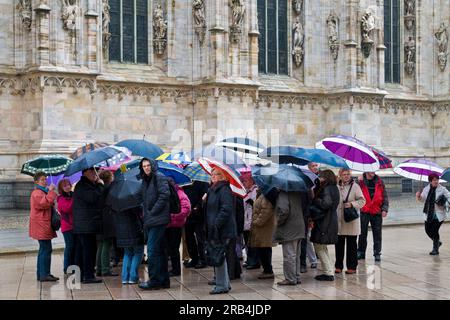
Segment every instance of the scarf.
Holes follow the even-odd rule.
[[[48,194],[49,190],[48,188],[44,187],[41,186],[36,184],[36,188],[39,189],[47,194]]]
[[[427,222],[431,222],[433,219],[435,215],[435,211],[436,191],[437,188],[435,188],[430,186],[430,189],[428,193],[426,201],[424,206],[423,213],[427,214]]]

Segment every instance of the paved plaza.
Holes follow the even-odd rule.
[[[135,285],[122,285],[119,277],[105,278],[105,283],[97,284],[81,285],[81,290],[68,290],[64,280],[62,269],[63,256],[61,252],[55,253],[52,259],[52,273],[62,279],[56,283],[40,283],[36,281],[36,253],[28,253],[0,255],[0,299],[68,299],[82,300],[107,299],[140,299],[144,300],[171,299],[228,299],[237,300],[248,299],[252,300],[269,299],[336,299],[340,300],[395,299],[450,299],[450,228],[450,224],[444,224],[441,229],[441,236],[443,243],[440,256],[434,257],[427,254],[431,249],[431,242],[426,236],[422,226],[417,225],[388,227],[384,230],[382,262],[374,267],[370,235],[367,260],[361,261],[356,275],[338,275],[335,282],[324,283],[313,279],[321,270],[310,270],[301,276],[302,284],[291,287],[279,287],[276,282],[283,279],[281,247],[275,247],[273,257],[274,271],[276,275],[276,280],[257,280],[258,270],[244,271],[242,279],[232,281],[232,289],[229,294],[217,295],[208,295],[211,288],[207,283],[213,275],[212,268],[197,270],[183,268],[181,277],[172,278],[171,289],[156,291],[142,291]],[[146,266],[142,265],[140,271],[141,279],[147,280]],[[330,246],[332,256],[334,257],[334,249]],[[120,268],[114,271],[120,272]]]

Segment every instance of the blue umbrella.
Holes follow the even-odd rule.
[[[170,177],[174,180],[177,185],[182,186],[188,185],[192,183],[192,182],[189,176],[181,169],[172,164],[161,161],[158,161],[158,171],[165,175],[166,177]]]
[[[76,173],[80,171],[94,167],[105,161],[107,165],[109,165],[107,160],[113,158],[123,152],[120,149],[112,147],[103,147],[83,154],[70,164],[65,172],[65,176],[71,176]]]
[[[261,158],[267,159],[273,162],[283,164],[288,164],[288,163],[300,165],[305,165],[311,161],[299,155],[301,148],[289,146],[277,146],[275,147],[269,147],[264,150],[260,155]]]
[[[277,188],[286,192],[293,191],[298,191],[307,192],[314,185],[310,178],[306,175],[297,167],[284,164],[272,164],[268,166],[256,166],[252,167],[252,176],[257,185],[266,190],[270,190],[272,188]]]
[[[450,182],[450,168],[446,168],[448,169],[445,169],[441,177],[440,177],[441,179],[446,181],[449,182]]]
[[[218,161],[226,165],[235,169],[246,167],[246,165],[237,153],[233,151],[223,147],[219,147],[214,145],[210,145],[200,149],[191,151],[190,156],[191,154],[191,159],[196,160],[200,158],[206,158]]]
[[[248,138],[236,137],[231,137],[233,138],[228,138],[216,143],[216,146],[219,146],[231,149],[231,150],[238,151],[246,153],[257,153],[262,152],[265,148],[266,147],[257,141]]]
[[[333,167],[342,168],[348,168],[348,166],[344,159],[332,153],[327,150],[321,149],[312,149],[298,148],[296,155],[309,161],[328,165]]]
[[[192,180],[195,181],[199,181],[208,183],[212,180],[211,179],[210,175],[201,167],[199,163],[195,162],[194,162],[190,164],[184,169],[184,173]]]
[[[116,146],[125,147],[131,151],[133,155],[144,157],[151,159],[155,159],[164,153],[162,149],[156,145],[145,140],[135,139],[127,139],[129,140],[124,140],[117,143]]]
[[[110,187],[106,201],[106,204],[110,206],[113,210],[118,211],[122,211],[140,206],[143,202],[142,193],[142,180],[140,176],[140,172],[139,168],[134,168],[119,175],[113,182]]]

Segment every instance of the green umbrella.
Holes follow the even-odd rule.
[[[29,160],[23,164],[22,168],[21,173],[31,176],[34,176],[36,172],[41,171],[48,175],[53,176],[59,175],[65,172],[65,171],[69,165],[73,160],[69,158],[62,155],[43,155],[36,158]]]

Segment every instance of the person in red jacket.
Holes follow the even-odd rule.
[[[171,178],[168,178],[168,182],[174,186],[177,191],[178,197],[180,201],[181,211],[178,213],[170,213],[171,220],[166,230],[166,236],[168,247],[168,252],[170,257],[172,270],[169,272],[170,276],[179,276],[181,273],[180,248],[182,233],[182,229],[191,210],[191,206],[190,201],[188,197],[185,193],[182,188],[175,184]]]
[[[51,259],[52,247],[51,240],[57,236],[51,225],[52,208],[58,195],[54,192],[55,188],[53,184],[48,188],[47,187],[46,174],[42,172],[37,172],[34,177],[35,189],[32,191],[30,201],[30,211],[29,236],[39,242],[39,250],[37,260],[37,280],[42,282],[57,281],[60,279],[53,276],[50,271],[51,267]]]
[[[368,225],[370,223],[372,230],[374,245],[374,253],[375,261],[377,262],[381,261],[382,235],[382,225],[383,219],[387,216],[389,205],[388,197],[385,186],[380,177],[373,172],[366,172],[360,177],[358,181],[366,201],[365,206],[360,210],[361,232],[358,242],[358,259],[365,259],[365,255],[367,244]]]
[[[73,212],[72,208],[73,204],[73,198],[72,185],[69,179],[65,178],[59,181],[58,186],[58,196],[57,200],[58,210],[61,215],[61,231],[63,235],[65,243],[64,254],[64,262],[63,266],[64,274],[68,273],[67,272],[67,268],[71,265],[75,265],[75,240],[73,232]]]

